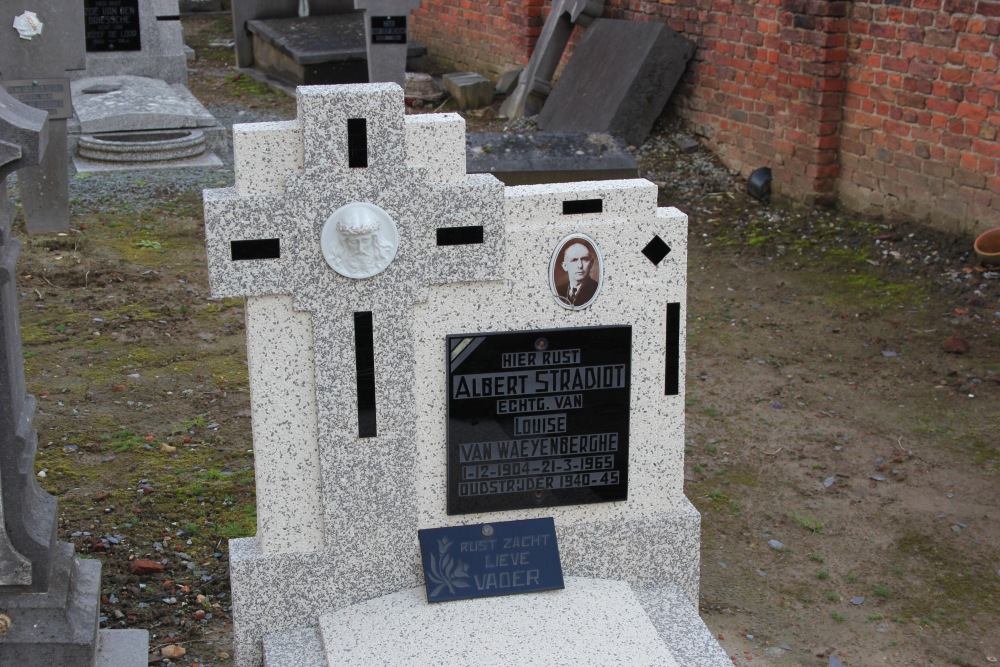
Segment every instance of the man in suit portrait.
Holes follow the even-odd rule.
[[[557,285],[557,296],[562,304],[571,308],[578,309],[586,307],[595,298],[599,283],[591,277],[591,272],[595,262],[595,253],[590,243],[580,238],[575,238],[566,243],[562,251],[559,265],[566,274],[567,278],[566,282]]]

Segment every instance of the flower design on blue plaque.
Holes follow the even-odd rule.
[[[455,560],[447,552],[453,544],[446,536],[438,540],[438,555],[430,554],[430,566],[427,573],[428,580],[438,585],[430,593],[430,597],[437,597],[446,586],[451,596],[456,594],[455,588],[469,588],[468,575],[468,567],[464,562]]]

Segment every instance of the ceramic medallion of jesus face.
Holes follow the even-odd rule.
[[[321,247],[324,257],[332,269],[349,278],[361,279],[373,276],[384,270],[394,259],[398,245],[398,233],[394,221],[384,210],[372,204],[358,202],[346,205],[336,210],[325,222],[321,237]]]
[[[597,245],[591,237],[581,234],[572,234],[562,239],[556,247],[551,258],[549,272],[550,287],[556,300],[562,307],[573,310],[581,310],[590,306],[600,293],[603,277],[603,261]]]

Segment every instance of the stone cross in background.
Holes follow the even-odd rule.
[[[421,0],[354,0],[355,9],[365,10],[365,33],[369,79],[369,83],[390,82],[403,86],[405,82],[409,13],[420,6]]]
[[[65,79],[68,71],[84,69],[85,65],[84,20],[84,3],[61,0],[40,0],[32,3],[32,10],[42,24],[42,31],[29,39],[21,38],[11,24],[23,11],[23,4],[7,0],[0,0],[0,82],[22,81],[28,84],[41,79]],[[69,226],[68,181],[68,152],[66,118],[72,113],[69,104],[69,83],[65,80],[66,113],[50,113],[48,147],[39,165],[19,171],[18,178],[27,230],[32,233],[67,231]]]
[[[500,109],[500,115],[511,119],[538,114],[550,92],[552,79],[571,36],[574,24],[586,27],[603,13],[604,0],[553,0],[551,10],[545,22],[527,67],[520,73],[516,89],[505,101]]]
[[[71,543],[57,541],[57,500],[38,486],[34,465],[38,434],[32,427],[36,400],[26,393],[19,321],[15,266],[20,245],[11,235],[12,207],[8,199],[6,178],[12,171],[37,164],[46,152],[47,113],[22,104],[0,89],[0,604],[5,628],[0,634],[0,664],[27,667],[83,666],[96,667],[136,667],[147,664],[148,633],[144,630],[98,631],[101,562],[77,559]]]
[[[11,237],[12,206],[7,196],[6,177],[15,170],[37,164],[45,151],[47,136],[47,113],[21,104],[0,89],[0,228],[0,394],[5,398],[0,403],[0,524],[5,529],[0,531],[0,591],[11,586],[45,589],[48,569],[41,564],[47,560],[50,541],[37,541],[33,533],[37,525],[48,525],[54,530],[54,501],[37,488],[33,468],[34,443],[28,434],[35,401],[25,393],[14,266],[19,246]],[[31,503],[31,497],[44,497],[45,503]]]

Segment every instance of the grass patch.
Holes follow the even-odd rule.
[[[800,526],[814,533],[822,532],[825,522],[815,518],[806,513],[800,514],[793,510],[790,515],[793,520]]]

